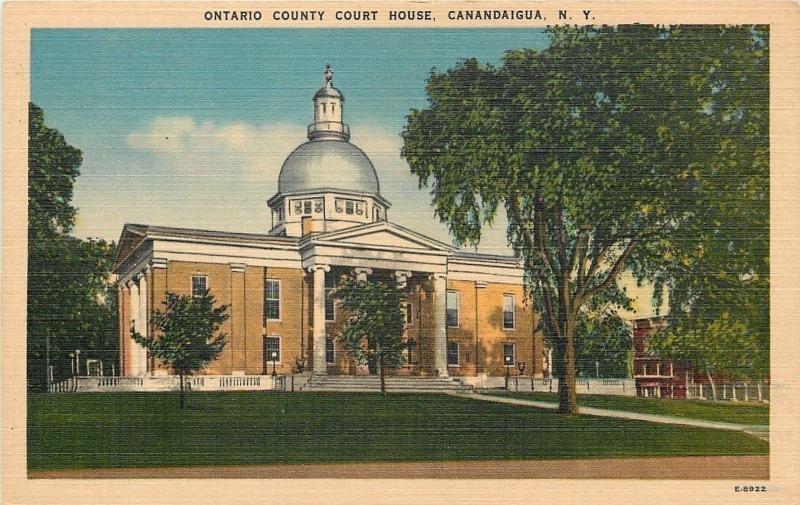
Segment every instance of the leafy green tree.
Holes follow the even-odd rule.
[[[135,341],[146,348],[157,359],[179,375],[179,408],[183,409],[185,399],[184,376],[189,375],[200,369],[218,357],[226,344],[227,335],[218,332],[223,322],[228,319],[227,305],[216,306],[215,297],[206,290],[195,296],[166,292],[165,311],[155,310],[150,322],[156,332],[145,337],[134,330],[132,336]]]
[[[28,220],[27,370],[29,387],[42,388],[48,382],[47,366],[52,365],[54,378],[66,377],[72,372],[68,353],[77,349],[85,351],[83,355],[101,358],[107,366],[116,360],[118,350],[116,310],[116,292],[111,279],[113,245],[101,240],[81,240],[68,235],[73,226],[76,210],[70,202],[82,159],[80,151],[69,145],[58,131],[45,126],[43,109],[29,103]]]
[[[408,114],[402,153],[422,185],[430,187],[437,217],[447,223],[458,244],[475,244],[481,239],[481,226],[492,223],[501,209],[508,217],[508,239],[524,265],[533,301],[542,315],[545,336],[552,342],[559,381],[559,413],[577,413],[575,336],[583,309],[596,297],[621,290],[618,281],[623,270],[631,270],[640,281],[668,278],[663,264],[680,250],[676,233],[703,213],[701,193],[708,188],[698,184],[726,146],[747,141],[751,136],[734,128],[708,136],[716,119],[711,114],[720,95],[715,74],[722,67],[742,67],[761,57],[758,45],[764,42],[751,27],[658,27],[637,25],[613,27],[550,28],[550,46],[541,52],[528,49],[508,51],[499,69],[468,58],[442,74],[432,70],[427,81],[428,107]],[[729,80],[729,87],[750,87],[752,82]],[[736,174],[747,180],[750,168],[740,165]],[[748,47],[742,51],[728,51],[731,46]],[[746,110],[750,104],[740,101],[737,106]],[[760,97],[767,91],[759,89],[752,91]]]
[[[344,327],[337,338],[356,362],[363,364],[374,359],[378,362],[382,394],[386,394],[385,374],[387,370],[399,366],[403,359],[403,338],[405,323],[404,303],[406,295],[402,289],[380,280],[372,281],[361,281],[347,277],[335,291],[335,297],[340,300],[344,322]]]
[[[82,162],[82,154],[80,150],[68,144],[61,133],[45,125],[43,109],[29,102],[28,183],[29,238],[36,238],[44,234],[62,234],[70,232],[74,224],[76,210],[71,204],[74,183],[80,173],[79,168]]]
[[[758,362],[762,351],[758,345],[758,340],[750,336],[750,330],[745,323],[733,319],[724,313],[721,317],[694,327],[689,326],[670,329],[654,334],[649,340],[650,347],[666,353],[671,357],[691,363],[698,371],[705,372],[712,390],[712,399],[717,398],[714,374],[722,373],[731,378],[738,379],[753,378],[750,368],[757,369],[763,365]]]
[[[676,231],[673,241],[676,246],[675,254],[665,259],[657,284],[657,295],[666,287],[670,310],[665,331],[651,338],[650,347],[661,354],[688,361],[707,373],[713,389],[713,374],[721,374],[734,379],[762,379],[769,374],[769,59],[768,33],[765,27],[751,28],[751,36],[707,41],[711,54],[720,55],[718,62],[735,61],[737,65],[717,64],[711,69],[709,78],[714,88],[714,99],[707,108],[707,121],[697,125],[702,131],[701,135],[719,148],[701,170],[693,170],[688,176],[696,187],[697,209],[683,227]]]
[[[613,310],[607,310],[591,318],[581,313],[578,319],[578,324],[575,337],[576,357],[576,368],[579,376],[593,377],[599,372],[602,377],[631,377],[633,341],[630,328],[620,316]]]

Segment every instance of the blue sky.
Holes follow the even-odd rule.
[[[427,190],[421,190],[399,154],[399,134],[409,109],[425,107],[424,81],[431,68],[448,69],[461,58],[473,57],[498,64],[506,49],[547,46],[547,39],[540,29],[475,30],[365,29],[235,29],[96,30],[38,29],[31,34],[31,97],[45,111],[47,124],[60,130],[71,144],[83,150],[82,174],[76,184],[74,202],[79,212],[75,235],[116,239],[124,222],[265,233],[269,227],[265,200],[274,194],[282,159],[305,138],[305,126],[312,120],[311,97],[322,84],[323,65],[330,63],[335,71],[334,83],[345,95],[345,121],[352,126],[352,141],[364,149],[378,170],[384,196],[393,203],[389,219],[449,243],[448,231],[434,218]],[[480,251],[505,253],[504,221],[486,235]]]
[[[219,230],[265,233],[270,225],[265,201],[277,190],[277,179],[283,159],[303,140],[312,117],[311,96],[323,84],[323,67],[329,62],[335,70],[334,84],[345,94],[345,121],[352,127],[352,140],[370,156],[380,177],[382,195],[392,202],[389,220],[446,242],[451,242],[446,227],[435,219],[427,190],[418,188],[418,182],[400,156],[400,132],[410,109],[425,107],[424,81],[432,67],[444,70],[468,56],[498,65],[506,49],[528,47],[545,48],[548,40],[539,29],[466,29],[462,30],[382,29],[219,29],[111,30],[35,29],[31,41],[31,98],[45,110],[45,122],[61,131],[69,142],[82,150],[84,158],[73,201],[79,210],[75,235],[116,240],[125,222]],[[492,230],[486,230],[478,251],[508,255],[504,219],[501,215]],[[638,288],[627,274],[624,281],[640,313],[649,313],[650,288]]]

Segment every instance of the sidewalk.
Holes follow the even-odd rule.
[[[769,425],[747,425],[680,417],[649,414],[618,410],[601,409],[590,407],[580,407],[580,414],[587,415],[635,420],[657,423],[690,426],[704,428],[744,432],[769,442]],[[478,400],[554,410],[558,407],[558,403],[523,399],[519,398],[496,396],[488,394],[474,393],[449,393],[456,396]]]

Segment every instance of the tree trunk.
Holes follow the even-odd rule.
[[[567,321],[564,333],[559,339],[561,345],[556,346],[560,353],[561,369],[559,380],[559,402],[558,413],[574,415],[579,413],[576,390],[576,374],[574,340],[574,325]]]
[[[379,353],[379,358],[380,378],[381,392],[384,396],[385,399],[386,397],[385,371],[384,361],[384,357],[382,352]]]
[[[713,379],[712,374],[708,371],[706,371],[707,377],[709,381],[711,388],[711,398],[712,402],[717,400],[716,390],[716,386]]]
[[[761,403],[763,399],[761,386],[761,382],[760,380],[756,382],[757,388],[758,402]]]
[[[184,394],[185,396],[184,387],[184,375],[182,371],[179,371],[179,407],[182,411],[184,408]]]

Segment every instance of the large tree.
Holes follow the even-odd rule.
[[[652,337],[648,345],[659,353],[687,361],[708,374],[713,387],[715,373],[741,380],[760,380],[769,375],[769,56],[768,33],[764,27],[753,27],[749,38],[745,31],[741,37],[709,40],[706,45],[711,54],[719,55],[717,64],[711,69],[710,79],[714,87],[713,99],[707,107],[707,120],[698,126],[702,131],[702,137],[718,147],[701,172],[693,173],[692,178],[698,189],[694,192],[697,204],[693,216],[673,237],[677,253],[666,259],[658,278],[656,294],[665,286],[670,309],[665,330]]]
[[[621,272],[629,269],[640,280],[655,280],[664,270],[664,262],[677,254],[676,233],[702,213],[701,181],[726,145],[746,141],[744,133],[735,131],[706,135],[714,127],[712,114],[719,94],[714,72],[720,68],[739,67],[761,57],[753,27],[659,27],[635,25],[614,27],[556,28],[549,30],[550,46],[542,52],[528,49],[507,52],[500,68],[467,59],[443,73],[432,71],[427,80],[428,107],[411,111],[403,135],[403,155],[422,184],[430,187],[437,216],[447,223],[458,243],[473,244],[480,240],[482,225],[491,224],[502,208],[508,219],[508,239],[524,265],[533,301],[541,314],[544,333],[554,346],[561,413],[578,413],[575,386],[575,334],[586,306],[599,296],[615,300]],[[750,47],[745,52],[726,51],[730,45]],[[746,178],[750,169],[744,162],[737,173]],[[751,82],[731,81],[730,86],[750,87]]]
[[[405,326],[405,315],[404,306],[406,293],[396,286],[381,280],[373,280],[362,281],[347,277],[336,290],[335,295],[341,304],[344,325],[338,337],[339,341],[343,343],[346,350],[355,361],[363,364],[375,359],[379,368],[381,392],[386,395],[385,375],[387,371],[400,365],[403,360],[403,338]]]
[[[227,342],[227,334],[218,332],[222,324],[229,318],[227,305],[217,306],[214,296],[206,290],[193,296],[167,292],[164,303],[165,307],[163,311],[156,309],[150,321],[155,332],[144,336],[134,330],[132,336],[135,341],[146,348],[154,358],[163,363],[179,376],[179,406],[183,409],[185,401],[184,377],[201,369],[220,355]]]
[[[28,285],[27,312],[28,384],[32,387],[43,387],[47,380],[47,365],[52,365],[54,378],[67,377],[71,371],[68,353],[77,349],[91,352],[82,355],[103,359],[107,366],[116,360],[117,342],[115,293],[110,276],[113,246],[102,240],[81,240],[70,235],[77,210],[71,205],[74,185],[82,159],[81,152],[67,143],[61,134],[45,124],[43,110],[30,102],[29,107],[28,177]]]

